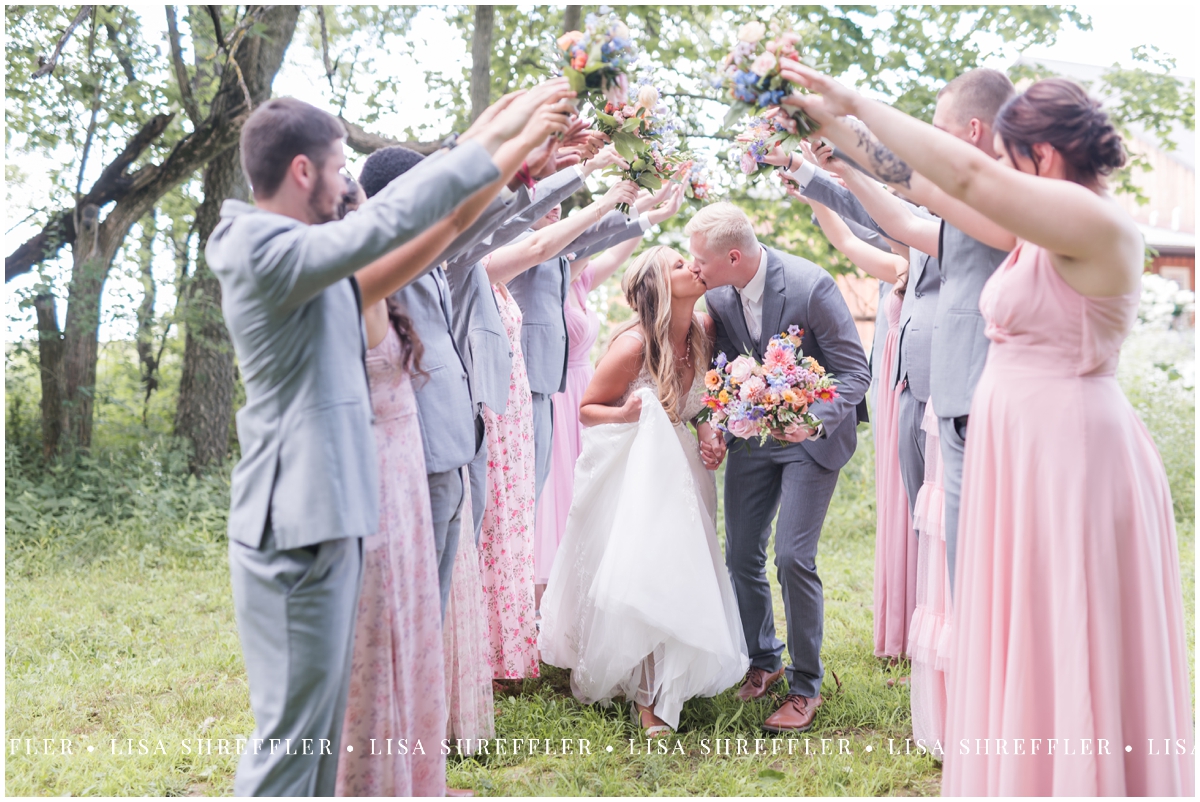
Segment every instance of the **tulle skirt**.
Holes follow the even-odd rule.
[[[716,491],[713,474],[703,467],[695,437],[682,425],[673,426],[652,390],[642,388],[642,416],[637,424],[602,425],[583,430],[583,450],[576,468],[575,493],[562,542],[542,602],[542,628],[539,643],[543,662],[571,670],[572,693],[583,703],[606,702],[619,695],[653,707],[656,716],[676,728],[683,704],[690,697],[715,695],[739,682],[749,665],[734,593],[717,540],[715,527]]]

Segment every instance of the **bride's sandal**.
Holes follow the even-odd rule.
[[[647,707],[645,711],[640,710],[638,704],[634,701],[630,701],[631,715],[631,719],[635,722],[637,727],[646,738],[653,738],[666,735],[672,732],[671,726],[665,724],[661,724],[648,726],[644,726],[642,722],[642,712],[649,712],[653,715],[652,709]]]

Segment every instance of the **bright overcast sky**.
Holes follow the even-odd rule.
[[[1054,46],[1029,49],[1028,56],[1086,64],[1135,66],[1129,52],[1139,45],[1152,45],[1177,60],[1177,75],[1196,77],[1196,4],[1141,2],[1135,4],[1081,3],[1077,7],[1092,18],[1092,31],[1065,30]],[[424,124],[439,132],[446,118],[438,111],[424,111],[424,69],[449,70],[466,65],[470,55],[460,35],[433,6],[420,13],[412,31],[416,45],[416,64],[397,65],[397,71],[406,78],[401,87],[401,96],[412,98],[412,108],[423,110],[406,118],[404,124]],[[305,50],[297,40],[289,51],[288,63],[275,80],[275,94],[312,98],[324,97],[320,81],[323,72],[316,60],[305,56]],[[44,204],[46,188],[37,186],[38,163],[32,161],[21,166],[32,179],[23,187],[9,187],[13,208],[6,208],[6,230],[25,215],[30,203]],[[31,286],[35,278],[26,274],[5,287],[6,342],[33,334],[32,315],[18,310],[12,291],[20,286]],[[106,288],[106,295],[127,297],[127,304],[140,296],[140,288],[132,277],[115,268]],[[100,339],[125,338],[132,335],[133,323],[128,320],[104,324]],[[36,232],[27,225],[18,225],[5,236],[6,253]],[[990,59],[986,66],[1006,68],[1020,55],[1007,48]],[[165,28],[160,7],[141,7],[148,30],[157,24]],[[158,298],[159,314],[169,310],[174,300],[169,287],[163,286]],[[174,269],[166,258],[162,277],[168,281]],[[361,115],[353,104],[345,112],[351,120]],[[386,133],[389,121],[385,119],[372,127]],[[65,314],[65,299],[59,299],[59,319]]]

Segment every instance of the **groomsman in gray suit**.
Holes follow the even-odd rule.
[[[629,219],[622,212],[613,211],[551,259],[541,263],[509,281],[506,286],[523,313],[521,341],[533,397],[536,476],[536,492],[539,497],[549,473],[553,429],[552,394],[564,391],[569,347],[565,316],[565,304],[571,280],[570,254],[579,259],[643,234],[651,226],[645,214]],[[552,211],[531,227],[535,230],[557,221],[559,211]]]
[[[842,186],[830,174],[807,160],[789,178],[796,183],[801,193],[841,215],[851,226],[907,245],[910,251],[908,284],[901,307],[899,353],[896,374],[878,378],[876,351],[881,348],[877,329],[875,346],[872,353],[873,382],[904,383],[899,402],[899,452],[901,472],[911,512],[925,475],[925,436],[921,427],[930,393],[930,380],[933,325],[941,284],[939,260],[921,249],[936,250],[936,231],[942,221],[923,209],[893,196],[856,171],[841,169],[848,186]],[[831,148],[817,147],[817,159],[828,158]],[[823,162],[846,167],[843,162]],[[876,220],[883,220],[890,233]]]
[[[978,303],[983,286],[1015,245],[1013,236],[932,185],[884,146],[858,121],[831,123],[829,133],[856,162],[903,193],[923,203],[941,216],[935,247],[924,246],[922,250],[938,254],[941,284],[932,330],[929,394],[937,416],[944,470],[945,526],[948,566],[952,592],[954,588],[962,475],[969,415],[973,393],[985,363],[989,345]],[[997,70],[977,69],[958,76],[940,90],[932,124],[995,157],[992,125],[1001,107],[1016,93],[1009,78]]]
[[[501,115],[487,131],[386,189],[345,220],[333,222],[347,185],[342,177],[344,129],[336,118],[296,99],[270,99],[254,111],[241,132],[242,163],[253,190],[256,207],[229,199],[205,250],[208,263],[221,282],[223,312],[241,368],[248,400],[236,417],[242,457],[233,473],[228,531],[232,590],[256,723],[235,777],[234,795],[333,795],[361,572],[361,538],[375,533],[378,516],[378,483],[364,355],[365,344],[355,272],[423,231],[500,175],[490,155],[525,124],[521,115]]]
[[[486,269],[479,260],[524,234],[529,227],[581,187],[586,176],[603,164],[593,159],[583,165],[567,167],[536,183],[532,193],[523,185],[519,187],[506,210],[512,216],[500,215],[477,229],[474,243],[446,255],[446,273],[451,295],[453,336],[467,369],[477,414],[482,415],[483,405],[502,415],[507,403],[513,356]],[[472,511],[476,543],[480,537],[486,498],[488,453],[484,437],[468,467],[468,475],[473,502]]]
[[[782,659],[784,644],[776,638],[770,587],[764,570],[772,519],[779,513],[775,539],[776,564],[784,600],[791,664],[786,670],[789,692],[784,704],[762,724],[770,732],[803,732],[809,730],[822,699],[823,588],[815,566],[820,535],[840,469],[856,450],[856,424],[867,419],[865,396],[870,380],[869,367],[852,316],[831,274],[811,262],[759,244],[746,214],[728,202],[704,206],[685,227],[696,273],[709,288],[705,300],[716,329],[715,351],[733,356],[748,353],[761,361],[769,339],[795,324],[804,330],[802,349],[839,379],[837,399],[810,407],[821,426],[781,437],[792,442],[758,445],[757,440],[742,440],[730,446],[725,482],[726,560],[736,594],[751,665],[738,696],[745,701],[762,697],[785,672]],[[724,456],[726,444],[718,439],[701,447],[707,464],[713,465]]]

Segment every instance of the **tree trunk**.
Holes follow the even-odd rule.
[[[162,164],[149,165],[122,179],[124,168],[115,163],[102,175],[100,184],[114,168],[121,183],[115,206],[99,224],[96,204],[82,206],[72,242],[73,264],[64,338],[65,398],[67,425],[65,433],[79,448],[88,449],[91,443],[102,289],[114,256],[134,222],[150,212],[165,193],[220,154],[233,147],[250,108],[269,96],[270,88],[294,32],[299,10],[297,6],[256,6],[245,12],[257,21],[252,32],[241,39],[234,56],[241,69],[226,71],[204,124],[176,144]],[[39,260],[54,254],[43,250]],[[61,444],[55,443],[49,449],[57,451]],[[6,277],[9,273],[10,256],[6,263]],[[247,90],[252,104],[245,103]]]
[[[494,25],[494,6],[477,5],[475,8],[474,29],[472,40],[472,66],[470,80],[471,120],[475,120],[488,106],[491,100],[491,60]]]
[[[156,284],[153,274],[153,245],[157,235],[157,220],[153,210],[141,223],[142,228],[141,245],[138,252],[138,258],[143,295],[137,311],[136,347],[143,393],[143,426],[147,426],[149,399],[158,385],[158,360],[154,350],[155,341],[153,328],[155,321],[154,308],[156,300]]]
[[[224,460],[227,454],[235,383],[234,353],[221,310],[221,289],[218,280],[207,266],[204,250],[210,235],[219,221],[219,208],[226,198],[249,200],[249,192],[240,165],[240,150],[236,147],[222,153],[207,165],[203,178],[204,199],[197,211],[195,224],[199,239],[197,264],[181,302],[186,335],[184,359],[175,422],[175,435],[189,439],[192,445],[191,470],[198,474],[206,467]]]
[[[63,340],[57,319],[55,296],[48,291],[35,296],[34,305],[36,311],[39,342],[39,359],[41,386],[41,407],[43,455],[47,460],[54,456],[66,426],[64,399],[65,392],[63,360]]]
[[[564,20],[563,33],[580,30],[582,11],[582,6],[574,5],[566,5],[564,13]]]

